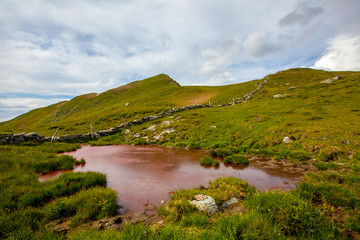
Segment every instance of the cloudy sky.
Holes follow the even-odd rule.
[[[360,70],[360,0],[354,0],[224,0],[105,0],[101,1],[89,0],[74,0],[70,1],[56,0],[0,0],[0,121],[5,121],[30,110],[89,92],[99,92],[161,73],[166,73],[182,85],[220,85],[242,82],[258,78],[287,68],[300,67],[308,67],[332,70]]]

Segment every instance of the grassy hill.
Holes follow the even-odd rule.
[[[169,201],[156,211],[161,220],[147,224],[125,224],[121,230],[90,228],[91,224],[103,218],[114,216],[116,207],[116,195],[114,191],[106,187],[106,176],[99,173],[67,173],[53,180],[40,183],[37,179],[37,174],[54,170],[70,169],[80,162],[68,156],[55,153],[74,150],[81,145],[60,142],[30,143],[0,146],[0,239],[359,239],[360,233],[360,72],[331,72],[301,68],[282,71],[250,82],[218,87],[182,87],[169,77],[163,74],[104,92],[82,95],[71,100],[31,111],[12,120],[0,124],[0,133],[36,132],[50,136],[60,127],[59,135],[88,132],[89,123],[93,123],[96,130],[112,127],[127,121],[162,112],[170,108],[210,102],[215,105],[231,102],[233,98],[240,98],[258,88],[260,83],[266,83],[248,101],[230,106],[194,109],[175,113],[169,116],[129,127],[124,131],[98,139],[91,140],[88,144],[160,144],[165,146],[209,149],[212,155],[233,158],[263,157],[263,162],[295,169],[307,169],[308,173],[293,191],[280,191],[258,192],[244,181],[236,178],[221,178],[209,184],[209,188],[203,187],[176,191]],[[240,197],[240,201],[228,210],[211,216],[197,210],[188,202],[197,193],[210,194],[218,204],[234,196]],[[54,224],[70,223],[67,233],[54,231]]]
[[[187,86],[183,87],[166,75],[162,74],[140,81],[134,82],[121,87],[109,90],[100,94],[92,93],[79,96],[69,101],[66,101],[46,107],[33,110],[14,119],[6,122],[0,123],[0,133],[8,133],[35,132],[46,135],[52,135],[57,128],[61,128],[59,134],[76,133],[85,133],[89,132],[89,123],[93,123],[97,130],[109,128],[121,124],[123,120],[127,121],[141,118],[142,116],[154,114],[165,110],[171,107],[180,107],[197,104],[208,103],[218,104],[227,103],[233,98],[241,97],[252,89],[258,81],[253,81],[246,83],[215,87]]]

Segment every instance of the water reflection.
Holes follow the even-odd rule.
[[[120,145],[116,146],[84,146],[76,151],[67,153],[78,159],[84,158],[87,163],[83,166],[78,166],[73,170],[78,172],[89,171],[98,171],[106,174],[109,186],[118,192],[119,204],[123,206],[123,212],[130,211],[142,211],[144,208],[143,204],[148,201],[153,204],[158,205],[163,200],[169,199],[169,194],[175,191],[179,188],[189,188],[198,187],[201,185],[208,186],[208,182],[223,176],[227,178],[231,176],[241,178],[256,186],[260,190],[279,188],[289,189],[294,186],[285,182],[294,179],[294,175],[286,173],[281,169],[269,171],[251,166],[239,166],[220,163],[219,167],[207,166],[201,166],[200,159],[204,156],[208,156],[208,152],[200,150],[184,150],[165,148],[154,146],[139,146]],[[60,173],[58,172],[43,176],[42,180],[52,177]]]

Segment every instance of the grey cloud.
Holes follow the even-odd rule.
[[[275,43],[271,40],[271,35],[269,32],[265,31],[256,31],[248,35],[247,39],[244,41],[243,45],[246,53],[252,57],[262,57],[270,53],[278,52],[281,48],[281,46]]]
[[[323,8],[321,7],[311,7],[306,3],[301,3],[296,9],[284,17],[279,21],[279,25],[282,26],[288,26],[298,24],[303,25],[308,24],[311,20],[317,16],[322,12],[323,12]]]

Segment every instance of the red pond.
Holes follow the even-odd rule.
[[[250,184],[256,186],[258,190],[262,190],[279,188],[290,189],[295,185],[286,182],[294,180],[296,176],[286,173],[281,170],[266,172],[268,170],[250,166],[241,166],[225,165],[221,162],[220,167],[205,167],[200,165],[200,159],[204,156],[208,156],[208,152],[196,150],[173,149],[154,146],[140,146],[118,145],[116,146],[85,146],[73,152],[65,153],[79,159],[84,158],[86,162],[84,165],[75,167],[74,172],[95,171],[107,174],[108,186],[116,190],[118,194],[119,203],[122,207],[120,213],[144,211],[144,203],[149,202],[155,205],[160,205],[161,200],[168,200],[171,194],[179,188],[188,188],[198,187],[201,185],[208,186],[208,182],[216,179],[220,177],[237,177],[247,181]],[[52,178],[63,172],[54,172],[41,176],[41,181]]]

